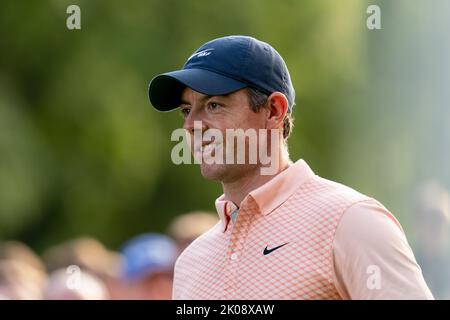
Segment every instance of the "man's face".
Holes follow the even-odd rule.
[[[191,141],[194,141],[194,121],[201,121],[203,133],[210,129],[218,130],[222,133],[223,139],[223,150],[226,149],[226,129],[241,129],[246,130],[252,128],[257,130],[266,128],[266,111],[264,107],[258,112],[254,112],[250,107],[247,89],[242,89],[227,95],[221,96],[208,96],[197,92],[187,87],[182,93],[180,109],[184,117],[184,128],[191,134]],[[201,172],[204,177],[208,179],[224,182],[232,182],[251,170],[258,168],[257,164],[250,164],[247,158],[244,164],[224,164],[217,163],[209,164],[202,160],[201,167]],[[246,145],[246,154],[248,159],[248,149]],[[193,151],[195,157],[195,149],[192,145]],[[203,145],[210,142],[203,141]],[[237,146],[235,142],[234,146],[235,150]]]

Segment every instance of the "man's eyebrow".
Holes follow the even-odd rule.
[[[183,99],[180,99],[180,101],[179,105],[189,105],[191,104],[187,101]]]
[[[213,97],[225,97],[229,95],[230,94],[225,94],[227,95],[204,95],[199,99],[201,103],[203,103],[208,100],[212,98]],[[180,105],[185,104],[190,105],[191,103],[187,101],[182,98],[181,97],[180,104]]]

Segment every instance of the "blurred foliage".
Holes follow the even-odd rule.
[[[414,17],[414,12],[403,13],[409,2],[371,1],[383,7],[383,30],[370,31],[365,28],[367,1],[354,0],[262,1],[224,0],[209,2],[199,0],[181,1],[76,1],[81,8],[81,30],[70,31],[66,27],[66,7],[74,1],[20,1],[4,0],[0,12],[0,238],[19,238],[39,250],[80,234],[93,235],[111,247],[116,247],[132,235],[147,231],[163,231],[175,215],[194,209],[214,210],[214,200],[222,192],[219,184],[203,180],[196,166],[176,166],[170,162],[170,133],[182,123],[177,113],[157,113],[149,106],[147,95],[148,82],[154,75],[181,67],[188,56],[203,43],[216,37],[233,34],[251,35],[272,44],[286,60],[297,92],[295,129],[289,143],[292,159],[304,158],[318,174],[349,185],[380,200],[405,223],[412,208],[411,199],[420,163],[413,161],[417,150],[414,125],[406,125],[419,118],[420,108],[414,117],[406,108],[411,101],[401,99],[402,95],[416,88],[398,85],[398,81],[407,81],[413,75],[403,73],[417,62],[403,60],[404,56],[413,52],[415,47],[405,30],[415,25],[410,21],[399,30],[398,17]],[[404,76],[395,79],[397,71]],[[447,170],[446,183],[450,181]],[[426,154],[419,161],[426,161]]]

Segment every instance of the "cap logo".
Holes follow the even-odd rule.
[[[204,57],[210,55],[212,50],[214,50],[214,48],[208,48],[210,49],[206,49],[195,53],[191,55],[188,59],[188,61],[195,57]]]

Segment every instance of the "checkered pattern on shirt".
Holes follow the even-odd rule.
[[[346,209],[356,202],[368,200],[369,198],[346,186],[314,175],[304,183],[283,203],[268,215],[262,215],[255,200],[249,195],[242,203],[235,224],[229,224],[224,233],[220,222],[212,229],[192,243],[179,258],[175,267],[173,299],[341,299],[334,284],[332,243],[338,223]],[[288,242],[288,244],[266,255],[263,254],[264,248],[273,248]],[[231,212],[224,212],[228,217]]]

